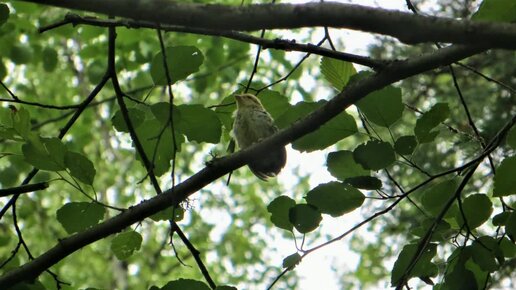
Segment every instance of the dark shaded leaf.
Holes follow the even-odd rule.
[[[331,174],[333,176],[341,180],[352,177],[369,175],[370,171],[363,168],[360,164],[356,163],[353,157],[353,152],[345,150],[340,151],[332,152],[328,154],[326,163],[328,170]]]
[[[316,229],[319,225],[322,219],[321,213],[318,209],[311,205],[305,204],[298,204],[290,208],[289,213],[289,220],[300,233],[307,233],[312,231]]]
[[[66,151],[65,156],[65,163],[66,167],[70,170],[70,174],[85,184],[92,185],[95,177],[96,171],[92,162],[85,156],[79,153],[75,152]]]
[[[197,48],[193,46],[173,46],[165,49],[168,71],[170,79],[170,84],[173,84],[180,80],[183,80],[191,74],[198,71],[200,66],[204,62],[204,57],[201,51]],[[166,72],[164,68],[163,55],[161,51],[155,55],[151,63],[150,72],[155,85],[167,85],[167,79]]]
[[[364,168],[374,170],[379,170],[387,167],[395,161],[395,156],[394,151],[390,143],[376,140],[372,140],[364,144],[359,145],[354,151],[353,154],[354,159],[357,163],[362,165]]]
[[[279,196],[272,201],[267,207],[268,212],[271,213],[271,221],[276,227],[291,231],[293,230],[293,225],[290,221],[289,216],[289,209],[296,205],[294,200],[286,196]]]
[[[320,184],[308,192],[306,198],[308,203],[315,206],[323,213],[328,214],[334,217],[337,217],[352,211],[361,206],[364,201],[365,197],[360,191],[349,185],[338,182],[330,182],[325,184]]]
[[[380,90],[372,92],[364,98],[358,101],[356,105],[364,114],[368,120],[380,126],[389,127],[401,118],[404,108],[401,96],[401,89],[392,86],[388,86]]]
[[[111,250],[119,260],[125,260],[132,256],[134,252],[139,250],[141,246],[143,240],[141,235],[137,232],[130,230],[132,231],[127,231],[119,234],[115,236],[111,243],[111,247],[110,245]]]
[[[98,224],[104,217],[105,212],[105,208],[101,205],[97,203],[81,202],[72,202],[66,204],[57,210],[57,219],[61,224],[66,231],[70,234],[84,230],[90,227]]]
[[[494,179],[494,189],[493,196],[498,197],[502,196],[506,196],[516,194],[516,180],[515,176],[516,168],[516,156],[512,156],[504,159],[497,169]]]

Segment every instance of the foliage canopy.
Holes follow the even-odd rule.
[[[224,1],[224,5],[161,3],[163,9],[186,9],[198,14],[220,12],[221,25],[235,25],[234,31],[205,25],[202,18],[171,19],[165,24],[142,12],[137,20],[120,16],[134,13],[113,1],[54,1],[0,2],[0,289],[208,289],[303,288],[294,271],[306,256],[341,240],[360,256],[354,271],[340,272],[342,289],[433,285],[433,289],[483,289],[496,286],[505,287],[514,276],[516,225],[516,104],[514,44],[474,38],[465,32],[479,26],[516,37],[516,7],[513,0],[484,0],[475,7],[468,1],[437,1],[444,9],[435,11],[435,26],[428,25],[428,17],[419,15],[415,5],[407,0],[408,12],[394,12],[336,3],[297,4],[307,22],[312,14],[339,9],[356,11],[366,24],[348,23],[349,27],[397,37],[410,46],[388,37],[370,49],[368,57],[343,52],[348,40],[340,34],[342,23],[300,24],[299,14],[289,12],[292,5],[233,6],[241,1]],[[282,130],[247,150],[235,153],[231,138],[235,93],[255,93]],[[242,165],[276,147],[291,144],[290,156],[325,155],[325,166],[291,165],[277,181],[260,182]],[[265,24],[248,15],[259,14],[262,8],[289,16],[280,23],[271,20]],[[435,37],[447,37],[436,32],[446,22],[458,38],[450,44],[434,44]],[[370,24],[390,19],[399,34]],[[327,230],[324,226],[336,220],[347,220],[346,228]],[[266,29],[260,34],[244,33],[246,24]],[[287,252],[278,246],[280,241],[288,240],[294,250]],[[415,25],[396,27],[396,16]],[[319,180],[310,176],[325,171],[330,180]],[[356,230],[367,226],[369,239]],[[78,9],[73,14],[52,5]],[[386,19],[368,19],[371,11]],[[94,13],[111,9],[112,17]],[[195,26],[180,24],[193,19]],[[467,20],[444,19],[445,15]]]

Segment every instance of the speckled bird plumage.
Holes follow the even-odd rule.
[[[233,134],[240,149],[244,149],[270,136],[278,131],[270,114],[266,111],[257,97],[251,94],[235,95],[237,106],[237,110],[235,114],[235,119],[233,127]],[[263,180],[277,175],[285,165],[286,161],[286,149],[283,147],[267,153],[267,155],[252,161],[248,165],[252,172],[258,177]]]

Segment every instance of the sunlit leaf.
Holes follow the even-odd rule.
[[[342,91],[352,75],[356,74],[356,71],[352,63],[332,58],[326,57],[321,57],[321,72],[327,81],[338,91]]]

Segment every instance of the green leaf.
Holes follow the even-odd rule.
[[[24,139],[26,140],[30,139],[31,125],[30,116],[30,112],[23,107],[18,108],[20,109],[16,109],[10,110],[11,116],[11,121],[12,127],[16,133]]]
[[[181,116],[181,112],[179,111],[177,106],[173,105],[171,111],[170,104],[171,103],[165,102],[159,102],[154,104],[150,106],[152,114],[156,117],[157,121],[158,119],[162,124],[167,125],[171,124],[170,123],[170,115],[172,115],[174,124],[175,127],[180,122]]]
[[[416,125],[414,130],[418,143],[423,143],[432,142],[438,134],[438,131],[432,130],[442,122],[448,118],[450,111],[447,103],[437,103],[427,112],[425,113],[417,120]]]
[[[516,211],[513,211],[509,217],[508,218],[505,226],[505,230],[507,234],[508,235],[513,239],[511,240],[516,240]]]
[[[75,152],[66,151],[65,156],[65,163],[66,167],[70,170],[70,174],[85,184],[92,185],[96,172],[93,163],[85,156],[79,153]]]
[[[434,229],[434,225],[435,219],[427,218],[422,221],[419,226],[411,228],[411,234],[421,238],[425,236],[430,229],[432,232],[431,239],[430,241],[438,242],[439,241],[444,241],[450,238],[454,234],[456,233],[447,222],[442,220],[441,220]]]
[[[354,151],[353,155],[355,162],[362,165],[364,169],[379,170],[387,167],[392,164],[395,160],[395,156],[394,151],[390,143],[376,140],[372,140],[364,144],[359,145]]]
[[[119,260],[125,260],[132,256],[134,252],[139,250],[141,246],[143,240],[141,235],[137,232],[130,230],[116,235],[111,242],[111,247],[110,245],[111,250]]]
[[[222,124],[228,131],[232,129],[233,123],[233,113],[236,109],[236,101],[233,93],[223,99],[216,108],[215,111],[218,117]]]
[[[170,80],[170,84],[173,84],[188,77],[191,74],[198,71],[200,66],[204,62],[204,57],[201,51],[197,47],[191,46],[174,46],[165,48],[165,53]],[[166,73],[164,66],[163,55],[161,51],[155,55],[151,63],[150,72],[155,85],[167,85],[168,83]]]
[[[504,257],[508,258],[512,258],[516,257],[516,245],[510,240],[506,237],[505,237],[501,239],[500,244],[500,250],[501,250]]]
[[[65,159],[65,155],[67,150],[64,144],[57,138],[41,138],[37,137],[22,145],[22,151],[26,162],[41,170],[56,171],[66,170]]]
[[[307,204],[298,204],[290,208],[289,213],[289,220],[300,233],[307,233],[312,231],[316,229],[319,225],[322,219],[321,213],[318,209],[311,205]]]
[[[81,202],[72,202],[66,204],[57,210],[57,219],[61,224],[66,231],[70,234],[81,231],[90,227],[96,225],[104,218],[105,212],[105,208],[97,203]]]
[[[344,182],[350,184],[352,187],[361,189],[370,190],[377,190],[381,189],[382,185],[382,184],[381,180],[375,177],[369,176],[355,176],[357,177],[352,177],[344,179]]]
[[[218,286],[214,289],[217,290],[238,290],[238,288],[232,286],[222,285],[223,286]]]
[[[464,290],[479,289],[476,280],[475,276],[472,271],[466,269],[464,265],[459,266],[454,268],[452,272],[445,276],[445,283],[446,289],[455,290]]]
[[[189,279],[179,279],[177,280],[171,281],[161,288],[161,290],[187,290],[185,289],[192,290],[211,290],[206,284],[200,281]]]
[[[503,212],[494,216],[492,220],[492,224],[495,226],[501,226],[505,225],[511,213],[509,212]]]
[[[0,3],[0,26],[1,26],[5,23],[6,23],[9,17],[9,13],[10,13],[9,7],[5,4],[4,3]]]
[[[171,131],[170,126],[164,128],[164,124],[156,119],[152,119],[146,121],[135,130],[140,141],[144,149],[144,151],[149,160],[154,163],[154,173],[158,176],[160,176],[169,170],[171,161],[174,157],[174,147],[178,153],[183,142],[184,144],[184,137],[176,131],[175,134],[175,147]],[[139,156],[137,157],[141,160]]]
[[[343,180],[351,177],[362,176],[366,176],[370,174],[370,171],[363,168],[360,164],[356,163],[353,157],[353,152],[345,150],[340,151],[332,152],[328,154],[326,163],[328,170],[331,174],[331,175],[340,180]]]
[[[106,72],[106,66],[102,63],[96,60],[89,64],[86,70],[89,82],[94,85],[98,84],[102,79]]]
[[[58,60],[57,52],[52,48],[46,46],[42,53],[42,55],[43,67],[46,72],[53,72],[57,66]]]
[[[421,202],[423,206],[430,214],[434,215],[438,215],[441,211],[446,203],[452,198],[458,185],[457,179],[450,179],[439,183],[431,187],[424,192],[421,199]]]
[[[31,47],[29,45],[25,44],[16,44],[12,46],[11,45],[10,57],[12,62],[16,64],[27,64],[31,62],[33,57],[33,51]]]
[[[271,222],[277,227],[289,231],[293,231],[293,225],[289,219],[289,209],[296,205],[295,201],[289,197],[285,196],[279,196],[272,201],[267,207],[268,212],[271,213]]]
[[[283,259],[283,263],[282,264],[283,268],[288,268],[292,269],[297,265],[299,264],[301,260],[301,256],[296,252],[296,253],[290,255]]]
[[[258,96],[257,96],[266,110],[273,118],[275,120],[285,112],[292,105],[290,105],[287,97],[276,91],[269,90],[265,90],[260,92]]]
[[[150,216],[151,219],[157,222],[158,221],[163,221],[173,219],[173,221],[177,222],[182,220],[184,216],[184,209],[180,207],[170,207],[168,208]]]
[[[484,194],[475,194],[467,197],[462,203],[463,213],[466,218],[467,224],[470,230],[477,228],[488,220],[493,210],[492,203],[489,198]],[[457,214],[456,219],[461,226],[464,223],[462,213],[459,211]]]
[[[401,89],[392,86],[388,86],[382,89],[371,93],[356,103],[356,105],[370,121],[380,126],[389,127],[401,118],[404,108],[401,96]]]
[[[323,213],[328,214],[334,217],[337,217],[350,212],[361,206],[365,200],[365,196],[360,191],[349,185],[338,182],[328,182],[330,183],[320,184],[308,192],[306,198],[308,204],[315,206]]]
[[[483,0],[480,5],[478,11],[473,14],[472,19],[475,20],[491,21],[500,22],[511,22],[516,21],[516,2],[513,0]]]
[[[430,243],[426,247],[415,265],[410,272],[408,276],[406,276],[407,279],[413,277],[433,277],[437,275],[438,271],[437,266],[430,262],[436,254],[437,244]],[[403,248],[394,264],[391,274],[391,285],[394,287],[407,271],[410,264],[418,249],[418,244],[406,244]]]
[[[292,147],[297,150],[303,152],[309,152],[317,150],[321,150],[330,146],[343,139],[356,133],[357,129],[354,118],[344,111],[322,126],[317,130],[293,142]],[[276,121],[277,125],[281,128],[287,127],[294,122],[304,117],[314,110],[325,104],[327,101],[320,101],[316,103],[312,102],[300,102],[290,108],[281,116]]]
[[[215,112],[200,105],[181,105],[177,107],[180,114],[180,121],[176,128],[181,132],[185,134],[190,141],[213,143],[215,144],[219,142],[222,132],[221,123]]]
[[[513,126],[508,133],[506,138],[506,142],[512,149],[516,149],[516,126]],[[1,76],[0,78],[1,80]]]
[[[321,62],[321,72],[327,81],[338,91],[342,91],[352,75],[356,74],[356,71],[352,63],[332,58],[326,57],[322,57]]]
[[[1,81],[5,78],[7,74],[7,70],[5,66],[5,65],[1,59],[0,60],[0,81]]]
[[[483,270],[489,272],[493,272],[497,270],[499,266],[498,266],[494,255],[483,243],[482,245],[475,241],[471,246],[472,251],[472,257],[474,262]]]
[[[128,108],[128,112],[129,118],[133,127],[135,129],[143,123],[145,119],[145,112],[142,111],[136,108]],[[111,119],[113,125],[116,130],[120,132],[128,132],[127,124],[126,123],[120,110],[118,110]]]
[[[411,135],[407,136],[402,136],[397,139],[394,145],[394,148],[397,153],[403,155],[409,155],[413,153],[417,145],[417,140],[415,136]]]
[[[509,157],[505,158],[498,167],[495,174],[494,179],[494,189],[493,196],[498,197],[511,195],[516,194],[516,180],[515,176],[516,168],[516,155]]]

